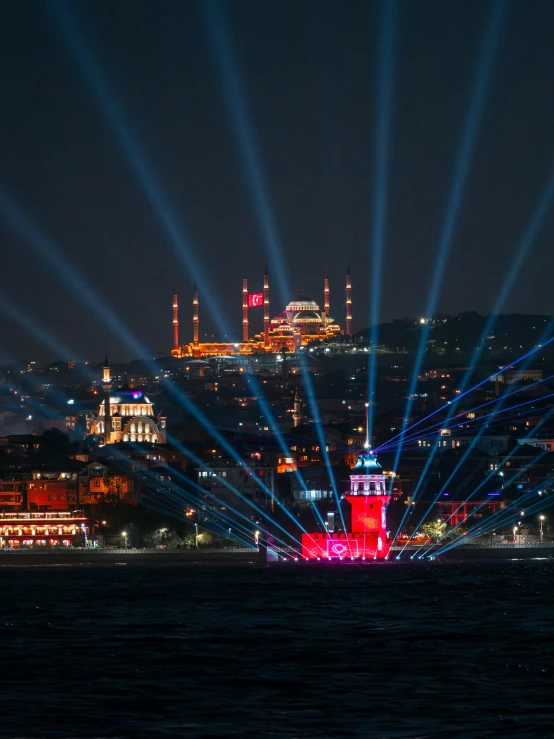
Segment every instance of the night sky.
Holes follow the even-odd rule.
[[[349,262],[353,270],[354,330],[368,326],[377,106],[379,4],[352,0],[232,0],[224,6],[174,0],[78,0],[64,4],[29,0],[4,0],[0,5],[0,65],[2,84],[0,206],[2,258],[0,358],[55,359],[56,353],[7,314],[11,306],[72,349],[75,358],[101,359],[105,347],[116,360],[135,354],[70,284],[72,278],[29,243],[30,229],[38,227],[138,341],[160,353],[171,348],[171,295],[175,284],[180,296],[181,341],[191,340],[190,299],[195,274],[202,287],[201,334],[217,330],[207,307],[207,289],[221,308],[222,318],[240,335],[241,278],[248,277],[251,291],[261,290],[264,264],[271,266],[272,314],[282,309],[273,263],[257,205],[265,198],[293,295],[307,294],[322,302],[324,270],[330,267],[332,315],[344,326],[344,272]],[[390,133],[390,159],[381,316],[384,320],[424,313],[490,6],[486,1],[406,0],[398,3]],[[499,39],[437,309],[452,313],[467,310],[490,312],[513,256],[551,174],[554,155],[554,2],[515,0],[505,7]],[[509,312],[552,313],[554,215],[550,208],[504,307]],[[216,16],[227,37],[241,83],[226,96],[214,47]],[[228,101],[243,88],[242,123],[259,176],[252,184]]]

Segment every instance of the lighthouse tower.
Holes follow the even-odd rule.
[[[386,509],[390,497],[386,489],[386,479],[381,466],[372,452],[360,454],[350,476],[350,491],[345,497],[351,506],[351,523],[350,527],[353,534],[363,535],[365,555],[367,559],[370,550],[372,556],[381,559],[388,555],[388,548],[386,530]]]
[[[302,556],[309,559],[384,559],[388,557],[390,545],[387,540],[386,521],[386,509],[390,496],[386,488],[386,477],[375,455],[370,452],[362,452],[359,456],[350,476],[350,490],[344,496],[350,505],[351,511],[349,532],[302,534]]]

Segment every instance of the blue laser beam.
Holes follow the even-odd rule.
[[[516,366],[520,363],[525,361],[541,350],[554,342],[554,337],[552,337],[530,350],[514,361],[509,363],[459,395],[451,401],[445,404],[418,421],[405,428],[402,432],[391,437],[387,445],[394,440],[399,439],[398,443],[401,447],[408,431],[419,426],[429,419],[446,409],[459,403],[461,399],[468,395],[492,380],[501,370],[507,370]],[[380,451],[385,444],[375,449],[376,453]],[[548,326],[554,325],[552,320]]]
[[[544,452],[531,462],[516,471],[505,483],[508,486],[515,482],[534,464],[544,457],[547,452]],[[491,502],[489,501],[483,501],[470,512],[464,522],[475,515],[485,506]],[[453,542],[449,542],[446,548],[452,548],[449,544],[456,545],[455,542],[467,541],[467,531],[462,536],[458,536]],[[518,505],[518,511],[521,505],[521,500],[531,495],[533,493],[526,493],[526,494],[511,502],[512,506],[515,502],[520,501]],[[448,531],[443,536],[437,540],[433,546],[429,548],[428,552],[429,552],[448,536]],[[416,555],[420,551],[426,547],[425,543],[416,551]],[[460,509],[459,507],[453,515],[455,515]]]
[[[377,121],[374,151],[375,160],[372,240],[372,257],[370,307],[370,349],[368,375],[368,394],[367,433],[369,443],[372,438],[377,365],[377,355],[376,350],[378,341],[382,275],[387,213],[387,202],[391,117],[392,118],[394,61],[396,41],[396,18],[397,8],[395,0],[381,0],[379,4],[379,31],[377,49],[377,98],[376,103]]]
[[[247,464],[243,464],[245,470],[249,471],[259,488],[270,498],[275,501],[281,510],[288,514],[289,518],[301,529],[302,533],[306,533],[303,528],[295,518],[284,507],[275,497],[273,493],[251,469]],[[221,482],[223,485],[260,514],[267,518],[289,536],[294,539],[294,536],[281,527],[266,513],[222,478]],[[192,459],[195,463],[204,468],[206,467],[205,463],[179,442],[172,437],[171,442]],[[237,463],[242,462],[236,453],[227,442],[222,443],[219,433],[215,438],[221,444]],[[213,435],[214,427],[210,425],[204,427]]]
[[[450,542],[435,552],[433,556],[439,556],[463,543],[467,542],[492,531],[500,526],[508,525],[519,519],[521,514],[520,509],[522,505],[526,505],[525,512],[525,517],[551,506],[551,501],[548,497],[542,498],[530,506],[526,504],[526,501],[535,496],[539,487],[544,489],[550,486],[554,482],[554,478],[548,478],[536,486],[529,492],[511,502],[510,508],[501,510],[489,517],[483,522],[475,526],[468,532],[468,536],[458,537],[452,545]]]
[[[523,443],[519,442],[503,459],[496,470],[491,471],[485,478],[447,519],[446,522],[448,524],[465,503],[469,502],[492,478],[496,476],[501,468],[506,466],[506,464],[521,447]],[[522,441],[523,442],[529,438],[541,428],[554,414],[554,408],[552,408],[535,426],[528,431]],[[434,548],[444,537],[441,537],[428,551]],[[530,462],[527,466],[526,464],[523,469],[525,470],[534,462]]]
[[[93,374],[83,362],[79,359],[77,355],[69,353],[73,351],[64,343],[49,332],[35,319],[30,318],[18,309],[8,297],[0,292],[0,310],[21,326],[25,330],[54,352],[59,358],[71,359],[75,360],[79,371],[91,382],[95,379]]]
[[[338,491],[327,447],[327,443],[323,431],[316,397],[311,378],[307,368],[304,355],[300,356],[300,365],[304,383],[306,389],[309,407],[316,431],[325,466],[327,470],[338,512],[340,517],[344,533],[347,530],[343,513],[340,503]],[[349,542],[350,553],[351,555],[351,548]]]
[[[499,43],[501,27],[506,3],[502,0],[491,0],[488,24],[484,35],[475,74],[473,90],[466,118],[464,123],[461,141],[455,164],[453,180],[447,203],[446,212],[439,239],[436,264],[426,307],[427,322],[423,324],[415,361],[403,423],[410,415],[419,374],[425,352],[431,326],[430,319],[435,312],[453,236],[456,226],[475,146],[492,74],[493,64]],[[396,471],[403,446],[399,445],[392,470]]]
[[[59,274],[67,275],[69,287],[91,307],[138,356],[144,355],[145,350],[128,329],[107,306],[105,302],[97,299],[95,294],[75,269],[68,264],[57,248],[25,215],[17,205],[0,191],[0,208],[8,218],[11,225],[23,233],[26,240],[46,262],[56,267]],[[242,462],[236,452],[207,418],[177,387],[170,382],[162,380],[162,385],[205,427],[235,461]],[[249,471],[258,484],[298,526],[298,522],[294,517],[282,504],[267,487],[253,472],[248,465],[244,464],[245,469]],[[146,364],[163,376],[155,362],[146,358]]]
[[[55,16],[58,25],[74,59],[89,82],[96,98],[113,131],[122,150],[137,177],[138,181],[162,227],[169,243],[191,281],[198,283],[204,301],[223,335],[232,335],[231,330],[215,292],[210,289],[208,280],[198,258],[198,251],[194,247],[183,223],[179,221],[165,199],[152,167],[136,141],[122,108],[112,91],[100,67],[86,43],[78,24],[64,0],[50,0],[49,4]]]
[[[289,282],[283,259],[283,252],[263,170],[262,160],[252,119],[248,109],[247,98],[242,82],[233,45],[224,3],[205,0],[201,4],[207,33],[221,82],[225,100],[230,116],[233,130],[240,152],[247,183],[272,270],[275,274],[281,303],[286,304],[291,294]]]
[[[4,190],[0,190],[0,211],[11,228],[22,237],[25,241],[46,264],[63,283],[67,287],[95,313],[101,317],[113,333],[119,337],[124,337],[127,344],[139,358],[148,353],[144,346],[138,342],[124,324],[109,307],[106,299],[100,297],[68,262],[55,243],[42,232],[32,221],[23,210]]]
[[[470,408],[453,416],[450,421],[460,418],[467,418],[468,413],[475,412],[495,403],[495,407],[493,411],[479,417],[479,422],[485,419],[498,416],[498,414],[510,412],[514,409],[549,398],[550,394],[528,400],[502,409],[503,403],[509,398],[522,392],[522,387],[517,389],[500,397],[500,398],[487,401],[479,405]],[[469,426],[466,419],[460,423],[448,425],[443,421],[422,429],[420,433],[414,434],[406,437],[405,443],[436,436],[436,428],[451,430],[461,426]],[[529,390],[536,386],[550,381],[554,379],[554,374],[537,381],[526,386],[525,390]],[[378,451],[389,451],[396,447],[396,444],[391,443],[379,447]]]
[[[493,329],[499,313],[502,309],[506,299],[514,285],[524,260],[527,255],[539,232],[545,217],[549,210],[554,196],[554,177],[550,175],[549,180],[522,238],[516,255],[507,274],[492,311],[488,318],[479,341],[472,354],[468,369],[462,379],[459,389],[461,395],[465,391],[484,348],[486,338]],[[437,447],[434,448],[420,479],[421,482],[436,453]],[[454,412],[454,406],[450,405],[445,424],[448,425]],[[416,491],[419,489],[419,482]]]

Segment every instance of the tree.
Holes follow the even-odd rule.
[[[447,528],[447,524],[442,521],[431,521],[423,524],[420,528],[421,533],[427,537],[433,540],[437,540],[442,539],[446,532]]]
[[[448,541],[462,535],[464,530],[459,526],[455,527],[449,527],[446,522],[440,521],[428,521],[421,526],[420,530],[422,534],[435,541],[442,540]]]
[[[86,546],[86,539],[84,534],[80,531],[79,531],[74,535],[72,545],[73,547],[82,548]]]
[[[71,445],[68,435],[54,427],[54,428],[46,430],[41,437],[40,444],[41,449],[47,448],[60,453],[63,455],[68,455],[70,451]]]
[[[163,527],[155,530],[145,535],[143,540],[145,545],[149,547],[164,546],[170,548],[178,548],[184,544],[184,540],[172,529]]]
[[[107,474],[104,481],[107,489],[108,496],[111,496],[116,499],[120,499],[122,490],[126,485],[127,481],[127,477],[125,475],[117,474]]]

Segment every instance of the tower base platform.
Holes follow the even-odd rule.
[[[390,545],[384,532],[360,532],[323,534],[318,532],[311,534],[302,534],[302,557],[306,559],[366,559],[388,559]]]

